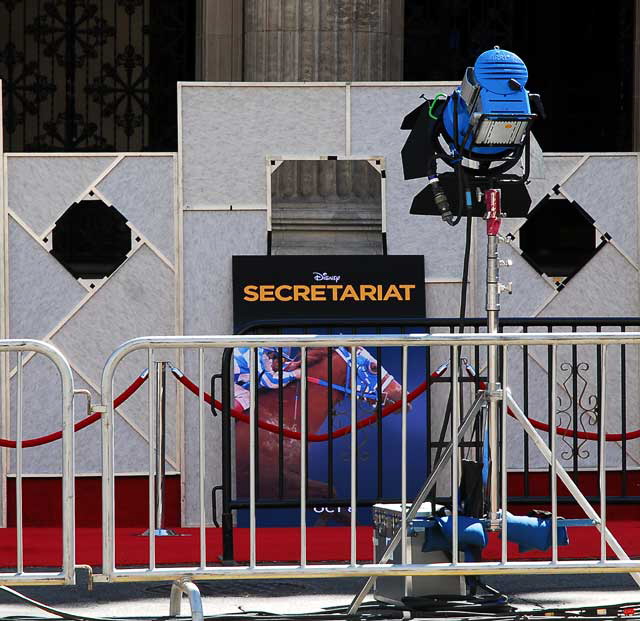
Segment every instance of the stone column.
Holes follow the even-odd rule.
[[[404,0],[244,0],[244,79],[248,81],[376,81],[403,80],[403,56]]]
[[[403,77],[403,60],[404,0],[244,0],[244,80],[257,82],[280,81],[401,81]],[[352,209],[354,213],[366,213],[369,204],[372,219],[379,206],[379,175],[366,167],[321,165],[315,162],[300,162],[281,171],[273,181],[274,232],[278,220],[290,222],[292,212],[302,213],[301,209],[305,204],[317,214],[321,213],[321,205],[326,204],[326,220],[332,219],[332,208],[343,210]],[[327,241],[332,236],[323,228]],[[337,250],[327,245],[327,252]],[[363,240],[363,252],[367,251]]]
[[[201,0],[198,4],[197,27],[197,50],[196,59],[197,63],[196,78],[208,81],[243,81],[243,0]]]

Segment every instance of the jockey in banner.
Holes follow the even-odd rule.
[[[356,350],[357,386],[357,390],[359,395],[373,403],[374,407],[378,396],[378,361],[373,357],[371,353],[362,346],[358,346]],[[386,400],[386,389],[394,378],[384,367],[380,365],[380,370],[381,388],[380,392],[384,400],[383,405]]]
[[[248,409],[250,405],[250,383],[251,379],[250,366],[250,348],[234,348],[234,380],[235,386],[234,393],[236,404],[244,410]],[[281,375],[273,363],[279,359],[278,348],[258,348],[258,352],[256,370],[258,378],[257,388],[277,389],[279,385]],[[282,357],[284,363],[281,376],[282,386],[286,386],[291,382],[300,378],[301,374],[299,366],[294,360],[299,353],[298,348],[282,347]]]
[[[282,347],[282,366],[281,381],[278,368],[280,360],[278,348],[266,347],[258,349],[256,370],[258,379],[257,388],[277,389],[280,381],[285,386],[301,377],[300,348]],[[359,345],[356,349],[357,392],[361,407],[371,409],[375,407],[378,397],[378,363],[370,353]],[[234,394],[237,406],[245,410],[250,407],[250,348],[235,348],[234,353],[234,377],[235,387]],[[345,405],[349,405],[346,398],[350,391],[349,378],[352,361],[350,352],[347,348],[339,347],[335,349],[347,365],[347,374],[344,387],[334,385],[335,389],[345,392]],[[388,397],[386,389],[393,380],[393,376],[386,371],[384,367],[380,368],[382,406],[386,403]],[[307,355],[313,359],[314,349],[307,350]]]

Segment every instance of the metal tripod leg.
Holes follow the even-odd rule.
[[[547,462],[551,465],[553,458],[551,451],[545,442],[532,425],[514,399],[508,389],[506,393],[509,406],[515,416],[541,453]],[[556,470],[557,474],[571,494],[588,517],[596,522],[596,527],[601,531],[600,517],[585,497],[560,463],[556,460]],[[630,558],[610,531],[605,526],[605,538],[608,545],[620,560],[630,560]],[[630,573],[633,579],[640,587],[640,574],[636,573]]]
[[[449,444],[433,471],[417,495],[407,514],[406,523],[410,523],[416,516],[420,508],[448,461],[452,457],[453,449],[451,444]],[[461,440],[470,427],[477,414],[485,402],[484,392],[480,392],[462,422],[457,436]],[[353,600],[348,611],[348,616],[356,613],[364,599],[371,589],[375,581],[375,577],[370,577],[359,593]],[[381,564],[387,562],[401,540],[402,534],[402,529],[398,529],[387,548],[377,563]]]

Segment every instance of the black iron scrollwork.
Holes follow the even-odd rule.
[[[556,426],[572,429],[574,416],[577,412],[577,421],[581,431],[587,431],[587,425],[592,429],[598,425],[598,400],[596,395],[592,394],[586,396],[589,383],[585,375],[589,371],[590,365],[585,362],[579,362],[575,364],[564,362],[560,365],[560,370],[567,374],[561,385],[561,389],[564,395],[558,395],[558,408],[556,412]],[[589,459],[590,453],[585,446],[587,439],[581,439],[577,442],[571,442],[572,436],[559,435],[560,439],[566,447],[561,453],[562,459],[569,460],[575,456],[580,459]],[[568,385],[570,381],[576,389],[575,394],[573,388],[569,390]]]
[[[115,0],[108,2],[93,0],[0,0],[0,78],[3,82],[5,148],[9,151],[50,151],[175,150],[177,141],[175,91],[177,81],[194,79],[193,44],[189,36],[192,26],[194,0]]]

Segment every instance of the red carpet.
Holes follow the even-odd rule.
[[[344,561],[350,557],[349,529],[345,527],[315,527],[307,529],[308,562]],[[24,530],[25,552],[25,565],[31,567],[59,567],[62,559],[61,532],[56,528],[28,528]],[[296,528],[262,528],[258,530],[257,551],[258,562],[279,562],[296,563],[299,558],[299,534]],[[194,565],[199,563],[199,538],[197,529],[177,529],[188,536],[156,538],[156,556],[158,565]],[[148,564],[148,538],[139,536],[143,529],[118,528],[116,538],[116,561],[118,566],[135,566]],[[599,535],[595,527],[576,527],[569,530],[570,545],[560,548],[560,559],[581,559],[596,558],[599,553]],[[77,563],[99,566],[101,562],[101,530],[96,528],[78,528],[76,537]],[[640,557],[640,521],[617,521],[609,523],[611,530],[632,557]],[[14,567],[16,560],[15,528],[0,529],[0,567]],[[372,528],[360,525],[357,531],[358,561],[372,561]],[[216,564],[222,549],[220,529],[207,529],[207,563]],[[248,529],[236,529],[234,541],[237,562],[247,562],[249,557]],[[550,559],[549,552],[530,552],[520,555],[516,545],[509,544],[509,558],[513,560],[536,559]],[[500,543],[497,534],[492,534],[483,557],[488,560],[498,560],[500,556]]]
[[[299,530],[292,528],[261,528],[258,532],[256,545],[258,560],[262,562],[298,562],[300,545]],[[309,528],[307,532],[307,554],[309,562],[336,561],[347,559],[350,553],[349,528],[341,527]],[[61,531],[56,528],[25,528],[24,533],[25,547],[24,551],[25,565],[32,566],[57,567],[61,562],[62,554]],[[160,565],[199,564],[199,534],[197,529],[175,529],[179,533],[188,536],[156,538],[156,563]],[[118,528],[116,532],[116,562],[118,566],[147,564],[149,557],[148,537],[139,536],[143,528]],[[96,566],[101,564],[101,528],[79,528],[76,532],[76,563]],[[12,528],[0,529],[0,567],[13,567],[16,561],[16,530]],[[372,559],[372,529],[368,527],[358,527],[357,534],[358,559],[364,561]],[[207,561],[212,564],[218,563],[222,550],[220,529],[208,528],[207,533]],[[249,560],[249,529],[236,529],[234,539],[236,560],[244,562]]]

